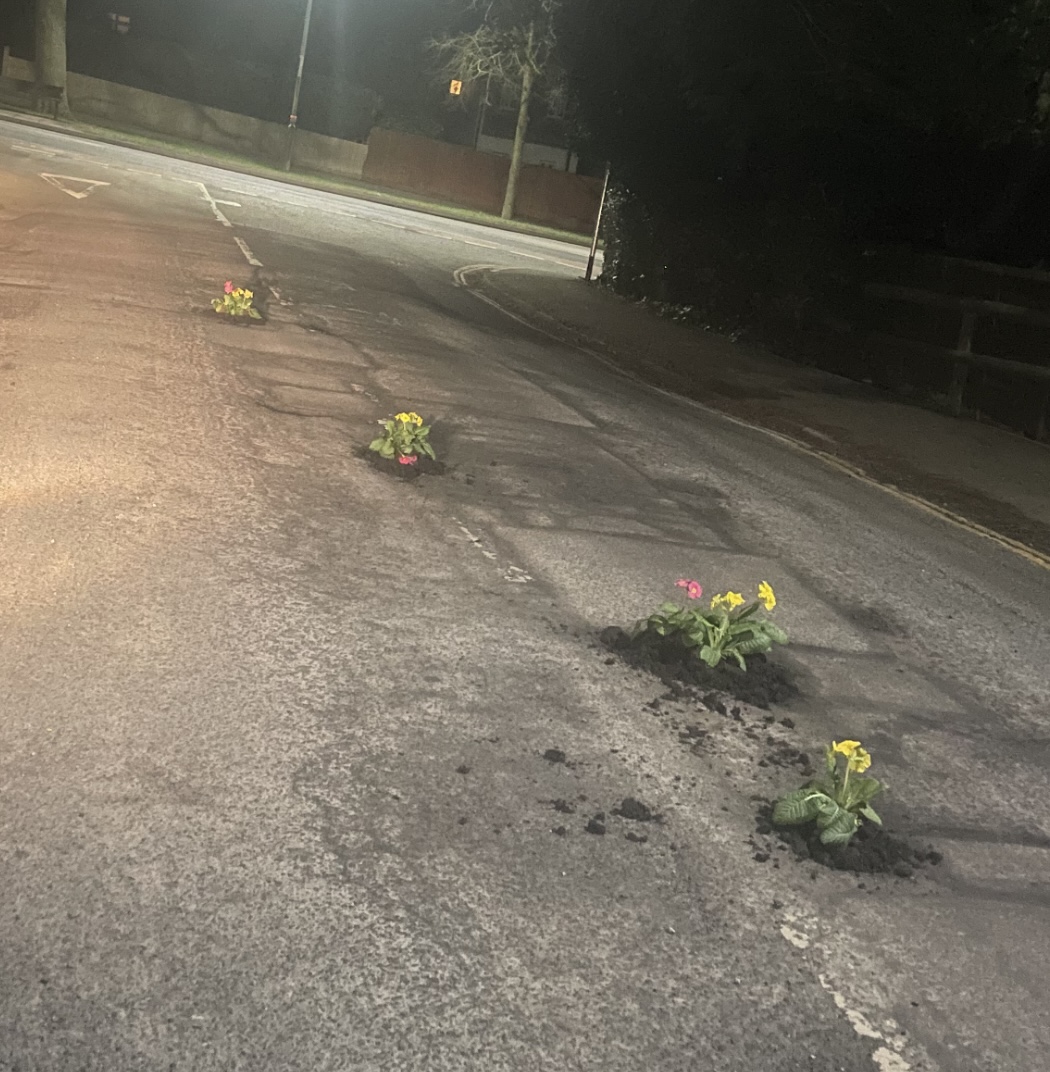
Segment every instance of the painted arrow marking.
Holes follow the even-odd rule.
[[[69,176],[46,173],[40,173],[40,177],[53,186],[77,200],[85,198],[97,188],[109,186],[108,182]],[[68,187],[67,183],[83,184],[83,188],[75,189]]]

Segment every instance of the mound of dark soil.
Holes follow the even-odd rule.
[[[797,696],[799,691],[786,668],[760,654],[748,658],[746,672],[726,660],[713,670],[704,663],[676,637],[662,637],[654,633],[644,633],[635,638],[619,627],[609,627],[598,633],[601,643],[629,666],[652,674],[667,685],[679,691],[682,686],[702,692],[724,692],[743,702],[766,710],[774,703],[783,703]]]
[[[893,875],[902,878],[912,877],[918,869],[940,863],[942,856],[930,846],[917,846],[877,826],[864,823],[846,846],[827,846],[820,842],[818,829],[815,823],[787,827],[777,826],[772,823],[772,807],[765,804],[758,816],[756,832],[761,835],[774,835],[791,850],[796,859],[812,862],[829,869],[865,874]]]
[[[631,821],[647,823],[652,822],[660,822],[663,817],[653,812],[646,804],[634,798],[627,797],[613,810],[613,814]]]
[[[359,449],[356,453],[374,468],[396,479],[412,481],[424,476],[443,476],[446,472],[446,467],[442,462],[433,460],[424,455],[419,455],[416,463],[412,465],[402,465],[395,459],[387,459],[382,457],[376,452],[364,447]]]

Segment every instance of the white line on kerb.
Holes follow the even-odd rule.
[[[250,266],[257,267],[263,267],[262,262],[256,258],[244,240],[238,236],[235,236],[234,240],[244,255]]]

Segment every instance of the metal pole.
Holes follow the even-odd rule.
[[[312,14],[313,0],[307,0],[303,29],[299,54],[297,71],[288,126],[288,135],[287,154],[285,164],[285,170],[290,172],[292,160],[293,141],[298,119],[298,111],[304,65]]]
[[[610,179],[610,166],[607,166],[598,213],[596,219],[593,237],[585,275],[585,279],[588,283],[592,280],[593,272],[599,240],[599,235]]]

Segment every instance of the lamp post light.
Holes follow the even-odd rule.
[[[307,0],[303,29],[299,53],[297,71],[288,125],[287,152],[284,169],[290,172],[292,159],[294,136],[298,120],[298,111],[302,81],[306,50],[308,42],[313,6],[313,0]]]

